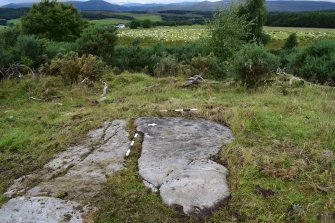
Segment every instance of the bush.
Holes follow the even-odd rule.
[[[226,78],[226,72],[227,72],[226,68],[225,63],[221,61],[216,57],[214,55],[210,54],[209,56],[201,56],[193,57],[191,63],[192,69],[194,74],[201,75],[205,78],[222,79]]]
[[[145,28],[151,28],[153,25],[152,21],[148,19],[146,19],[142,21],[142,27]]]
[[[17,39],[15,46],[13,49],[13,59],[15,62],[19,62],[29,67],[38,67],[43,61],[43,47],[41,42],[37,37],[28,35],[20,35]]]
[[[78,49],[77,44],[74,42],[61,42],[47,41],[45,44],[45,53],[49,60],[55,57],[60,54],[67,54],[68,52],[75,51]]]
[[[129,25],[130,29],[136,29],[141,26],[141,22],[138,20],[132,20]]]
[[[66,84],[72,84],[80,82],[86,78],[90,81],[96,81],[100,76],[103,66],[103,62],[96,57],[92,55],[82,55],[80,58],[77,53],[73,52],[69,52],[69,53],[65,55],[61,55],[51,60],[50,64],[45,64],[41,69],[44,74],[50,75],[61,76]]]
[[[81,17],[77,9],[73,5],[69,4],[60,3],[54,0],[43,0],[38,4],[34,4],[30,10],[27,15],[22,18],[22,25],[23,31],[27,34],[31,34],[36,35],[42,38],[45,38],[56,41],[72,41],[78,38],[84,27],[86,23]]]
[[[173,76],[177,76],[179,72],[180,68],[180,65],[174,56],[170,55],[169,55],[165,57],[162,57],[157,65],[154,70],[154,75],[157,77]]]
[[[17,39],[21,33],[21,29],[17,26],[13,27],[6,27],[6,28],[1,30],[0,33],[0,39],[3,40],[3,43],[7,49],[14,46],[17,40]]]
[[[328,84],[335,85],[335,40],[318,40],[308,47],[299,52],[294,60],[293,64],[293,68],[294,74],[305,79],[306,80],[318,83],[324,84]]]
[[[247,88],[256,87],[261,83],[279,66],[279,62],[278,58],[274,55],[268,52],[264,46],[260,46],[255,44],[247,44],[239,51],[235,55],[232,61],[230,69],[230,73],[245,84]]]
[[[89,28],[85,29],[82,35],[77,42],[79,48],[79,52],[85,54],[92,54],[103,58],[107,62],[111,62],[113,58],[114,54],[114,48],[116,44],[117,38],[117,29],[113,26],[90,26]]]
[[[9,63],[9,56],[10,58],[9,52],[6,50],[6,46],[4,40],[0,38],[0,68],[3,67],[7,66]],[[3,78],[1,77],[0,77],[1,80]]]
[[[283,47],[282,49],[286,50],[290,50],[298,46],[298,39],[296,33],[291,33],[285,42]]]

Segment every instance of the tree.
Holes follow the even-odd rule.
[[[151,28],[152,26],[153,25],[151,20],[147,19],[146,19],[142,21],[142,27],[145,28]]]
[[[141,24],[141,22],[137,20],[132,20],[129,25],[130,28],[133,29],[137,29]]]
[[[265,0],[248,0],[245,4],[240,6],[239,11],[239,15],[241,16],[245,16],[247,20],[249,23],[249,33],[250,33],[247,39],[247,41],[255,41],[258,43],[262,43],[263,27],[266,21],[266,13]]]
[[[86,54],[91,54],[102,57],[106,62],[111,62],[114,55],[114,48],[116,44],[117,38],[117,30],[114,26],[110,25],[108,26],[91,26],[85,29],[81,37],[77,41],[78,46],[79,48],[79,52]]]
[[[237,7],[233,6],[228,10],[223,10],[219,11],[214,15],[214,19],[212,21],[209,25],[209,44],[211,49],[214,53],[217,56],[221,59],[225,60],[229,58],[244,45],[249,34],[248,29],[249,24],[244,16],[239,16]]]
[[[51,40],[58,41],[73,41],[79,37],[86,23],[81,17],[77,9],[72,5],[57,2],[57,0],[43,0],[38,4],[34,4],[29,12],[22,19],[22,23],[23,33],[28,34],[35,35],[41,38],[47,38]]]
[[[296,33],[291,33],[285,42],[283,48],[285,50],[290,50],[298,46],[298,41]]]

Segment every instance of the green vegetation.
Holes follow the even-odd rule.
[[[64,84],[68,85],[73,84],[84,81],[97,81],[99,78],[102,71],[103,62],[96,57],[91,55],[86,56],[85,54],[79,57],[77,53],[71,52],[64,55],[60,55],[51,60],[50,64],[45,64],[42,68],[42,72],[47,75],[60,76],[63,78]]]
[[[122,24],[126,24],[130,22],[129,20],[120,19],[110,18],[105,18],[105,19],[89,20],[89,22],[95,24],[99,26],[106,25],[116,25],[122,23]]]
[[[294,33],[290,34],[290,35],[285,42],[284,46],[283,47],[284,50],[291,50],[296,47],[298,46],[298,41],[296,33]]]
[[[71,5],[60,3],[54,0],[44,0],[39,4],[34,4],[30,11],[22,19],[22,24],[23,32],[27,34],[33,34],[39,36],[39,37],[57,41],[70,41],[74,40],[80,36],[80,34],[84,27],[85,23],[82,19],[78,11]]]
[[[99,209],[91,218],[97,222],[195,222],[331,222],[335,207],[334,173],[335,169],[335,118],[334,91],[335,39],[320,40],[304,48],[306,43],[329,36],[321,34],[306,38],[309,29],[294,29],[297,35],[293,35],[283,44],[293,29],[264,28],[265,32],[271,34],[270,46],[265,47],[259,39],[263,29],[263,12],[243,9],[245,13],[237,8],[218,12],[209,26],[163,27],[140,29],[116,29],[110,25],[79,27],[74,34],[65,29],[62,38],[58,30],[61,26],[43,30],[33,29],[28,36],[25,22],[43,18],[35,11],[42,7],[47,11],[53,11],[56,3],[57,12],[63,15],[71,11],[70,23],[83,24],[78,12],[53,1],[44,1],[33,8],[22,21],[23,31],[19,25],[0,30],[0,203],[6,202],[6,198],[2,195],[16,178],[31,173],[40,168],[56,154],[83,139],[89,130],[97,128],[105,121],[121,118],[129,121],[128,129],[132,134],[135,130],[134,119],[143,116],[182,116],[212,120],[230,126],[235,137],[232,143],[223,147],[216,161],[226,166],[229,171],[229,186],[232,195],[227,205],[218,207],[214,215],[199,217],[183,215],[163,204],[158,194],[151,193],[144,185],[137,172],[137,159],[141,150],[139,141],[126,162],[126,168],[109,178],[107,187],[93,202]],[[184,88],[185,80],[193,75],[200,75],[207,80],[197,87]],[[197,107],[199,112],[190,114],[160,113],[160,109],[189,108]],[[104,101],[99,102],[103,81],[110,87]],[[255,189],[266,188],[274,192],[274,196],[266,196]],[[299,79],[288,73],[299,75],[312,83]],[[297,38],[301,49],[295,47]],[[260,20],[254,26],[253,22],[255,18]],[[321,83],[332,86],[317,85]],[[255,38],[249,38],[251,33]]]
[[[182,87],[184,78],[154,78],[141,74],[133,74],[127,73],[116,76],[108,72],[103,77],[111,88],[107,96],[108,101],[95,106],[91,103],[101,92],[102,85],[97,84],[92,89],[76,84],[70,89],[64,86],[62,80],[56,77],[47,77],[39,79],[26,78],[18,82],[14,80],[1,82],[1,153],[1,187],[2,193],[14,178],[28,173],[41,166],[56,153],[67,148],[70,144],[80,140],[89,129],[97,128],[104,120],[112,120],[118,118],[132,119],[141,116],[162,115],[157,113],[160,109],[167,109],[179,107],[192,107],[196,104],[200,111],[196,116],[228,124],[234,132],[235,138],[233,143],[223,148],[220,158],[222,162],[227,164],[230,172],[229,183],[233,195],[228,208],[221,208],[211,217],[205,217],[204,222],[231,222],[235,219],[251,222],[317,222],[319,218],[327,216],[334,208],[334,191],[330,188],[334,183],[331,173],[335,170],[334,160],[327,156],[327,150],[335,151],[334,133],[335,123],[333,117],[335,113],[334,100],[335,94],[332,88],[310,86],[290,87],[287,82],[279,81],[259,91],[249,94],[238,86],[224,82],[208,81],[201,87],[186,90]],[[159,196],[150,192],[145,188],[136,172],[136,159],[139,151],[135,152],[127,163],[127,169],[110,178],[106,193],[101,194],[101,198],[97,198],[101,211],[96,214],[97,222],[144,222],[183,222],[196,222],[196,219],[181,216],[161,203]],[[255,192],[256,185],[275,190],[274,197],[265,198]],[[29,100],[30,96],[47,100],[43,102]],[[148,89],[152,84],[161,84],[160,88]],[[292,209],[297,206],[302,207],[297,210]]]
[[[116,44],[117,38],[116,29],[112,26],[106,26],[100,27],[92,26],[86,29],[85,29],[81,36],[77,41],[78,49],[79,52],[85,54],[91,54],[99,56],[107,62],[111,62],[113,58],[114,54],[114,48]]]
[[[331,84],[331,85],[335,83],[335,41],[331,40],[321,40],[317,41],[309,47],[300,51],[294,60],[293,65],[294,73],[299,76],[307,80],[324,84]]]
[[[245,44],[242,49],[235,54],[231,64],[231,70],[230,68],[231,75],[236,75],[237,79],[241,80],[243,84],[245,84],[247,88],[252,88],[269,79],[269,75],[274,72],[279,66],[279,61],[277,57],[266,50],[265,47],[254,44]]]
[[[242,4],[239,8],[238,13],[240,16],[244,16],[249,23],[248,31],[249,31],[248,41],[256,41],[257,43],[261,43],[262,41],[263,31],[263,27],[265,23],[266,19],[266,15],[265,0],[248,0],[244,5]]]
[[[210,23],[209,30],[209,44],[211,48],[215,55],[221,58],[225,59],[229,58],[246,43],[249,42],[247,38],[250,34],[249,29],[250,22],[247,21],[246,15],[241,15],[239,12],[239,8],[234,7],[228,11],[220,11],[215,15],[212,23]]]
[[[268,13],[266,25],[277,27],[275,26],[284,27],[302,27],[335,28],[335,11],[314,11],[316,12],[311,11],[313,12],[272,12]]]

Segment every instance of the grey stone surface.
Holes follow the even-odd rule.
[[[139,167],[139,173],[144,179],[145,184],[152,189],[158,190],[164,202],[170,206],[181,206],[185,214],[206,214],[212,211],[218,205],[227,199],[230,195],[226,180],[228,172],[226,168],[210,160],[211,157],[217,155],[223,145],[229,142],[233,137],[231,132],[228,128],[213,122],[201,119],[167,118],[140,118],[136,120],[137,130],[144,133],[144,140],[142,146],[142,152],[138,163]],[[156,124],[155,126],[149,124]]]
[[[17,179],[14,183],[8,190],[5,195],[12,199],[0,209],[0,223],[7,221],[8,216],[13,216],[17,219],[23,219],[23,222],[63,222],[60,217],[66,211],[67,222],[81,222],[79,217],[77,221],[77,215],[70,219],[68,212],[74,203],[63,201],[56,197],[60,197],[85,206],[90,204],[91,199],[103,189],[109,175],[123,168],[124,157],[130,143],[129,134],[126,130],[126,122],[123,120],[116,120],[111,123],[105,122],[102,128],[89,132],[86,139],[79,145],[71,147],[65,151],[57,155],[40,170],[32,174]],[[38,202],[35,198],[41,199],[41,196],[46,196],[43,201],[44,205]],[[25,221],[25,215],[30,215],[29,220]],[[51,221],[42,221],[49,218]],[[23,196],[19,198],[13,198],[16,196]],[[10,222],[21,222],[19,220]],[[15,206],[19,210],[17,212]],[[26,207],[29,207],[25,212]]]
[[[49,197],[34,197],[30,198],[20,197],[12,199],[1,207],[0,212],[0,217],[1,223],[59,223],[63,222],[72,223],[80,223],[84,222],[82,214],[83,211],[81,205],[75,202],[61,200],[61,199]]]

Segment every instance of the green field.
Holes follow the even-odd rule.
[[[152,21],[153,22],[162,21],[162,17],[161,16],[156,14],[136,13],[131,13],[122,12],[118,13],[114,13],[112,14],[118,15],[122,15],[129,16],[133,17],[138,20],[143,20],[148,19]]]
[[[195,41],[207,36],[207,27],[199,25],[195,25],[191,26],[167,27],[158,27],[147,29],[124,29],[119,31],[119,38],[131,38],[150,39],[154,42],[160,41],[169,42],[184,42]],[[265,27],[265,32],[271,36],[271,40],[267,46],[267,47],[272,49],[281,48],[285,41],[291,33],[297,33],[300,45],[298,46],[303,47],[308,45],[317,39],[324,38],[335,38],[335,29],[308,28],[278,27]]]
[[[144,20],[148,19],[152,21],[153,22],[157,22],[162,21],[162,19],[160,15],[152,14],[141,13],[137,13],[117,12],[106,12],[102,11],[101,14],[113,16],[111,15],[119,15],[128,16],[132,17],[137,20]],[[106,25],[111,24],[113,25],[123,23],[123,24],[127,24],[131,22],[131,20],[122,19],[114,18],[107,18],[103,19],[95,19],[89,20],[90,23],[94,23],[98,25]],[[94,13],[99,13],[98,11]]]
[[[207,36],[207,30],[206,26],[198,25],[194,25],[192,26],[164,27],[158,27],[147,29],[125,29],[119,30],[119,35],[121,43],[128,43],[134,38],[139,38],[145,41],[147,46],[148,45],[163,41],[168,43],[177,42],[184,42],[195,41]],[[317,28],[282,27],[264,27],[264,31],[271,36],[271,39],[267,46],[268,48],[273,49],[281,48],[285,41],[291,33],[297,33],[299,41],[299,46],[303,47],[308,45],[317,39],[324,38],[335,38],[335,29]],[[162,21],[162,17],[157,14],[118,12],[104,12],[105,14],[112,15],[121,15],[134,17],[136,19],[140,20],[149,19],[152,21]],[[131,20],[112,18],[107,18],[105,19],[97,19],[89,20],[89,22],[98,25],[105,25],[128,24]],[[9,23],[18,24],[20,23],[20,18],[9,20]],[[0,29],[5,28],[0,25]]]
[[[108,18],[104,19],[90,20],[88,21],[91,23],[93,23],[99,26],[100,25],[114,25],[122,23],[122,24],[126,24],[130,22],[129,20],[118,19],[114,18]]]
[[[165,41],[163,42],[180,41],[192,41],[199,40],[201,37],[206,36],[206,27],[204,26],[195,25],[193,26],[189,26],[167,27],[158,27],[146,29],[126,29],[120,30],[119,35],[119,37],[141,38],[142,39],[146,38],[150,38],[154,40]]]

